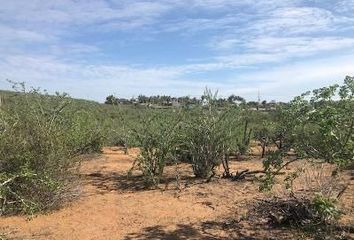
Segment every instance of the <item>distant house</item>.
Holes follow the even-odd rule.
[[[120,98],[116,100],[118,101],[117,102],[120,104],[130,104],[130,100],[124,98]]]
[[[181,103],[177,100],[179,99],[174,98],[173,100],[172,98],[172,107],[176,107],[177,108],[181,107]]]

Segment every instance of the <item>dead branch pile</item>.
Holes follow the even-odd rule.
[[[254,206],[252,210],[254,216],[265,219],[272,225],[280,225],[303,226],[309,223],[320,223],[321,219],[317,215],[314,210],[310,200],[305,198],[300,198],[292,197],[283,199],[274,197],[274,198],[267,200],[262,199],[257,201]]]

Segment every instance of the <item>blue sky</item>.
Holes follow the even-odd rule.
[[[50,91],[64,91],[75,97],[97,100],[102,102],[107,95],[112,94],[123,97],[132,97],[141,94],[159,94],[200,96],[206,87],[219,91],[219,95],[226,96],[233,94],[241,95],[248,100],[255,100],[259,90],[263,99],[286,101],[308,90],[334,83],[341,83],[346,75],[354,75],[354,0],[154,0],[30,0],[2,0],[0,6],[0,89],[9,89],[10,85],[5,80],[24,81],[29,86],[41,87]]]

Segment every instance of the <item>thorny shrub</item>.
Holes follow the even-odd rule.
[[[275,176],[283,170],[290,164],[302,160],[310,161],[314,164],[325,163],[333,164],[336,168],[332,171],[333,179],[332,177],[333,184],[337,184],[337,178],[335,178],[343,167],[347,166],[353,163],[354,159],[354,77],[346,77],[342,86],[335,85],[314,90],[292,100],[289,105],[282,109],[281,113],[282,117],[282,125],[285,130],[286,134],[291,140],[289,145],[285,148],[274,151],[269,151],[266,158],[263,162],[265,172],[265,176],[260,187],[261,190],[270,190],[275,182]],[[306,203],[306,208],[312,219],[316,219],[315,225],[321,222],[329,223],[338,219],[341,213],[336,206],[337,199],[341,194],[336,196],[324,195],[320,188],[309,193],[303,198]],[[290,195],[295,197],[295,192],[291,190],[293,182],[302,174],[301,171],[289,172],[285,179],[285,183],[290,190]],[[296,156],[289,157],[287,152],[292,150]],[[300,202],[295,206],[301,206]]]
[[[179,122],[178,118],[170,114],[165,114],[159,111],[153,113],[149,116],[139,119],[139,123],[132,127],[130,130],[135,142],[140,149],[140,155],[137,157],[129,174],[131,174],[134,169],[138,169],[142,171],[146,185],[150,187],[156,187],[159,183],[163,174],[164,168],[168,161],[173,160],[173,154],[175,150],[175,131],[178,126]]]
[[[288,135],[292,135],[292,144],[285,148],[275,151],[270,151],[268,157],[263,162],[267,177],[264,183],[261,187],[265,189],[271,188],[272,178],[290,163],[300,160],[310,158],[334,164],[340,168],[352,164],[354,160],[354,78],[350,77],[346,77],[343,86],[335,85],[318,89],[312,91],[312,96],[309,92],[293,99],[286,108],[282,110],[283,120],[283,125],[287,127]],[[297,155],[288,161],[284,160],[291,147]]]
[[[245,127],[241,124],[242,120],[240,110],[236,108],[220,109],[217,105],[216,100],[217,93],[213,94],[210,90],[207,89],[204,94],[204,106],[200,106],[185,112],[186,117],[184,117],[181,133],[182,134],[180,148],[189,157],[192,165],[195,176],[201,178],[208,178],[214,175],[215,168],[220,165],[224,158],[229,154],[239,152],[241,148],[247,148],[249,143],[249,135],[247,125]],[[241,135],[244,131],[245,136]]]
[[[19,89],[23,92],[14,97],[11,105],[3,105],[0,109],[0,214],[24,213],[28,214],[57,207],[62,201],[64,196],[68,196],[67,191],[73,178],[73,170],[79,160],[78,155],[84,151],[81,136],[72,135],[74,132],[78,134],[77,130],[84,130],[81,122],[77,120],[75,114],[69,110],[71,100],[66,95],[57,93],[54,97],[43,93],[36,89],[26,92],[24,84],[15,84],[15,90]],[[90,144],[98,151],[98,143]],[[89,133],[86,128],[85,137]]]

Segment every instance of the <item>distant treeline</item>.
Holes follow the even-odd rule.
[[[114,105],[125,104],[154,106],[169,107],[179,107],[195,105],[202,105],[206,103],[204,95],[199,98],[186,96],[180,97],[173,97],[165,95],[161,95],[151,96],[140,95],[136,98],[127,99],[125,98],[120,98],[113,95],[106,96],[105,104]],[[277,102],[274,100],[268,102],[265,100],[257,102],[255,101],[251,101],[247,102],[243,97],[232,94],[229,97],[225,98],[220,97],[216,99],[217,105],[221,107],[224,107],[232,105],[245,105],[251,108],[260,109],[258,108],[266,109],[270,109],[274,108],[278,105],[284,105],[285,103],[281,102]]]

